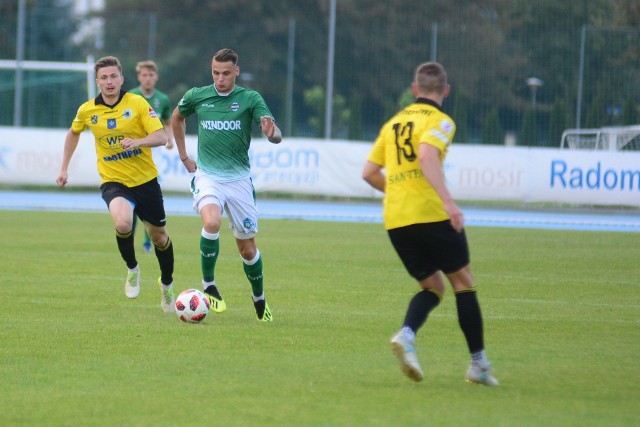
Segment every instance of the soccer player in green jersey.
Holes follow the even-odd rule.
[[[165,146],[168,149],[172,149],[174,145],[171,124],[171,108],[168,96],[155,88],[158,79],[157,66],[155,62],[150,60],[137,62],[136,69],[137,78],[140,84],[139,86],[130,90],[129,93],[137,94],[143,96],[154,110],[160,117],[164,125],[168,140]],[[144,238],[143,247],[146,252],[151,252],[151,243],[150,238],[145,228],[143,228],[144,234]],[[137,220],[135,216],[133,228],[135,233]]]
[[[200,213],[203,224],[200,240],[200,248],[203,289],[209,297],[212,309],[216,312],[226,311],[226,304],[217,287],[214,273],[219,251],[219,236],[222,214],[226,211],[230,227],[233,231],[246,276],[251,286],[254,305],[258,321],[272,321],[272,315],[264,295],[262,256],[256,247],[255,236],[258,231],[258,219],[254,188],[251,180],[249,154],[252,122],[261,126],[262,131],[271,143],[281,143],[282,136],[262,96],[258,92],[235,85],[236,79],[239,74],[238,55],[230,49],[222,49],[213,56],[211,64],[213,84],[205,87],[195,87],[187,91],[173,112],[172,125],[179,156],[188,172],[195,173],[191,186],[194,209]],[[186,118],[195,113],[198,119],[198,135],[197,162],[187,156],[185,144],[185,134]]]
[[[173,246],[166,228],[166,219],[161,188],[157,180],[158,174],[150,148],[163,145],[168,141],[162,123],[155,112],[142,97],[121,90],[124,80],[121,64],[116,57],[109,56],[99,59],[95,64],[96,82],[100,91],[99,95],[80,106],[65,139],[61,168],[56,181],[61,188],[68,183],[68,167],[80,139],[80,134],[88,127],[94,135],[98,170],[101,180],[102,197],[107,206],[115,227],[117,245],[120,253],[128,268],[127,278],[125,284],[125,293],[128,298],[136,298],[140,291],[140,270],[135,254],[133,232],[133,219],[136,215],[141,218],[155,247],[155,253],[162,273],[158,280],[161,292],[161,306],[166,313],[175,311],[173,283],[174,259]]]
[[[130,90],[129,92],[143,96],[159,116],[165,127],[165,131],[169,140],[165,146],[168,149],[172,149],[174,145],[173,133],[171,125],[171,107],[169,99],[167,95],[160,91],[155,87],[159,77],[157,70],[156,62],[149,60],[137,62],[136,68],[137,78],[140,84],[139,86]]]
[[[483,321],[470,267],[469,249],[464,229],[463,214],[449,193],[444,179],[443,163],[455,131],[454,121],[442,111],[441,107],[450,90],[444,68],[439,63],[429,62],[417,66],[413,85],[414,103],[401,110],[382,127],[363,170],[362,176],[371,186],[385,193],[383,214],[384,222],[390,240],[406,269],[422,289],[410,301],[402,327],[391,339],[391,348],[399,359],[402,371],[413,381],[422,381],[423,374],[415,352],[415,336],[426,321],[429,314],[442,300],[445,289],[442,273],[446,276],[454,291],[459,323],[465,337],[471,357],[471,364],[465,378],[468,382],[497,386],[498,382],[493,376],[484,350]]]

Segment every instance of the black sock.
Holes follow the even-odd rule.
[[[472,288],[467,290],[455,292],[459,324],[463,332],[469,348],[469,353],[474,353],[484,349],[483,332],[483,320],[475,288]]]
[[[161,283],[167,285],[172,284],[173,280],[172,276],[174,269],[174,255],[172,242],[169,237],[165,246],[161,248],[154,244],[155,252],[156,256],[158,260],[161,272]]]
[[[134,241],[134,237],[133,230],[125,234],[120,234],[116,229],[116,237],[117,243],[120,253],[128,268],[131,269],[135,268],[138,264],[135,256]]]
[[[436,291],[424,289],[416,294],[411,300],[406,314],[403,326],[411,328],[415,333],[424,324],[429,314],[441,301],[441,296]]]

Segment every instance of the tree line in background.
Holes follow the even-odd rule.
[[[559,146],[561,132],[578,124],[584,128],[640,123],[640,3],[635,0],[389,0],[381,3],[368,0],[337,0],[335,38],[332,137],[371,141],[382,123],[412,98],[409,89],[415,67],[420,62],[435,59],[446,66],[453,89],[444,109],[457,121],[457,142],[502,144],[508,136],[518,144],[532,146]],[[28,2],[26,59],[48,61],[83,61],[88,53],[96,57],[115,54],[124,63],[127,88],[137,85],[134,68],[138,60],[155,59],[161,72],[158,87],[169,95],[174,105],[189,87],[211,84],[210,61],[214,51],[227,46],[239,52],[241,73],[238,84],[261,91],[281,126],[289,119],[293,136],[323,137],[324,133],[329,31],[330,0],[235,0],[163,2],[154,0],[105,0],[105,8],[91,16],[102,20],[102,31],[93,37],[86,17],[73,18],[71,1],[53,2],[32,0]],[[66,77],[28,73],[28,88],[33,98],[29,111],[36,126],[68,126],[84,94],[70,95],[86,78]],[[15,58],[16,2],[0,2],[0,58]],[[0,87],[0,124],[10,124],[11,91],[7,82]],[[47,107],[51,117],[51,103],[63,111],[58,121],[34,109]],[[543,83],[535,89],[525,82],[533,76]],[[57,92],[71,78],[64,96]],[[294,90],[287,94],[289,83]],[[80,31],[90,36],[79,37]]]

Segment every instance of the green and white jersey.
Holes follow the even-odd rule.
[[[249,146],[250,148],[252,121],[260,127],[260,116],[266,116],[273,117],[262,96],[258,92],[237,86],[227,95],[219,95],[214,85],[203,87],[195,87],[186,92],[178,105],[179,113],[185,118],[197,112],[198,122],[198,152],[197,167],[218,180],[225,181],[237,180],[250,175]]]
[[[152,96],[148,97],[143,93],[140,86],[136,87],[128,92],[133,93],[140,95],[146,99],[149,104],[159,116],[164,124],[166,122],[171,118],[172,111],[170,103],[168,96],[158,90],[154,90]]]

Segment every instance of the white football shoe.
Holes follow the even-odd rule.
[[[172,284],[166,286],[162,283],[161,276],[158,280],[161,292],[161,307],[165,313],[175,312],[175,302],[176,304],[173,286]]]
[[[140,270],[139,265],[133,269],[129,269],[128,272],[126,281],[125,286],[125,293],[128,298],[135,298],[139,295],[140,291]]]
[[[390,345],[392,350],[395,354],[400,362],[402,372],[409,378],[414,381],[419,382],[423,380],[424,376],[422,370],[418,361],[414,346],[403,334],[401,330],[397,334],[392,337]]]
[[[483,367],[476,363],[471,363],[465,378],[467,382],[475,384],[480,384],[488,386],[498,386],[499,384],[498,380],[492,375],[490,366]]]

